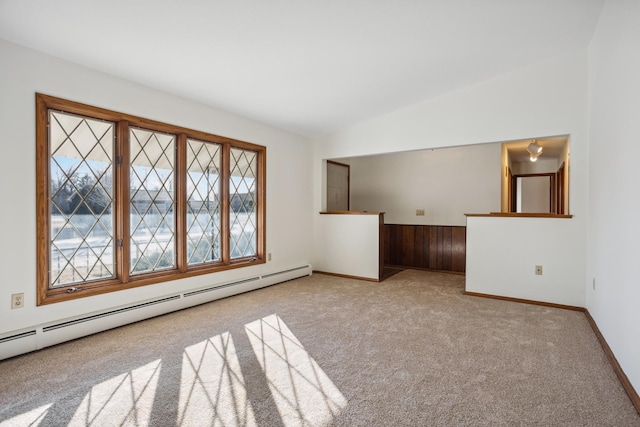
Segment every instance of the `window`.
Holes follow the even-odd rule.
[[[176,231],[175,211],[176,199],[173,183],[175,182],[175,156],[176,136],[138,128],[129,128],[129,164],[128,168],[129,190],[129,274],[134,275],[154,271],[174,269],[177,265],[175,257]]]
[[[37,179],[37,198],[38,304],[44,304],[265,262],[265,147],[37,94],[36,155]]]
[[[187,261],[189,265],[198,265],[221,260],[220,244],[221,240],[221,219],[220,215],[221,193],[221,181],[220,177],[221,163],[221,146],[201,141],[189,139],[187,145]]]

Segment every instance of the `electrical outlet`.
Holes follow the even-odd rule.
[[[11,297],[11,309],[23,308],[24,304],[24,293],[18,293],[16,294],[12,294]]]
[[[536,265],[535,268],[535,274],[538,275],[542,275],[543,273],[543,269],[542,265]]]
[[[596,280],[594,277],[592,280],[592,287],[595,292],[596,289]]]
[[[416,209],[416,216],[424,216],[425,214],[425,210],[423,209]]]
[[[269,253],[268,252],[267,261],[271,261],[272,259],[272,255],[273,254]]]

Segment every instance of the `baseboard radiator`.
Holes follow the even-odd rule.
[[[206,303],[214,300],[231,296],[302,277],[312,275],[312,265],[302,265],[293,268],[245,278],[240,280],[208,286],[161,297],[146,301],[141,301],[111,309],[39,325],[29,328],[11,332],[0,335],[0,360],[12,357],[78,338],[160,315]]]

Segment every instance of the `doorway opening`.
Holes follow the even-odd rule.
[[[350,166],[346,164],[340,163],[333,161],[327,160],[327,211],[346,211],[350,210]]]
[[[503,170],[501,211],[509,213],[540,213],[562,215],[569,215],[569,163],[570,153],[568,136],[540,138],[502,143],[502,164]]]

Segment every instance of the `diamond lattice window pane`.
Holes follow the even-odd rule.
[[[187,261],[189,265],[197,265],[221,260],[220,246],[221,240],[220,196],[221,186],[220,176],[221,158],[221,145],[188,139],[187,144]]]
[[[130,274],[137,274],[175,268],[175,192],[174,188],[175,136],[138,128],[130,128]]]
[[[49,111],[50,189],[49,209],[50,221],[50,287],[66,286],[78,283],[115,277],[114,237],[114,223],[113,156],[115,132],[115,123],[54,111]]]
[[[229,188],[230,192],[230,253],[232,259],[256,256],[257,238],[257,152],[235,148],[231,148]]]

